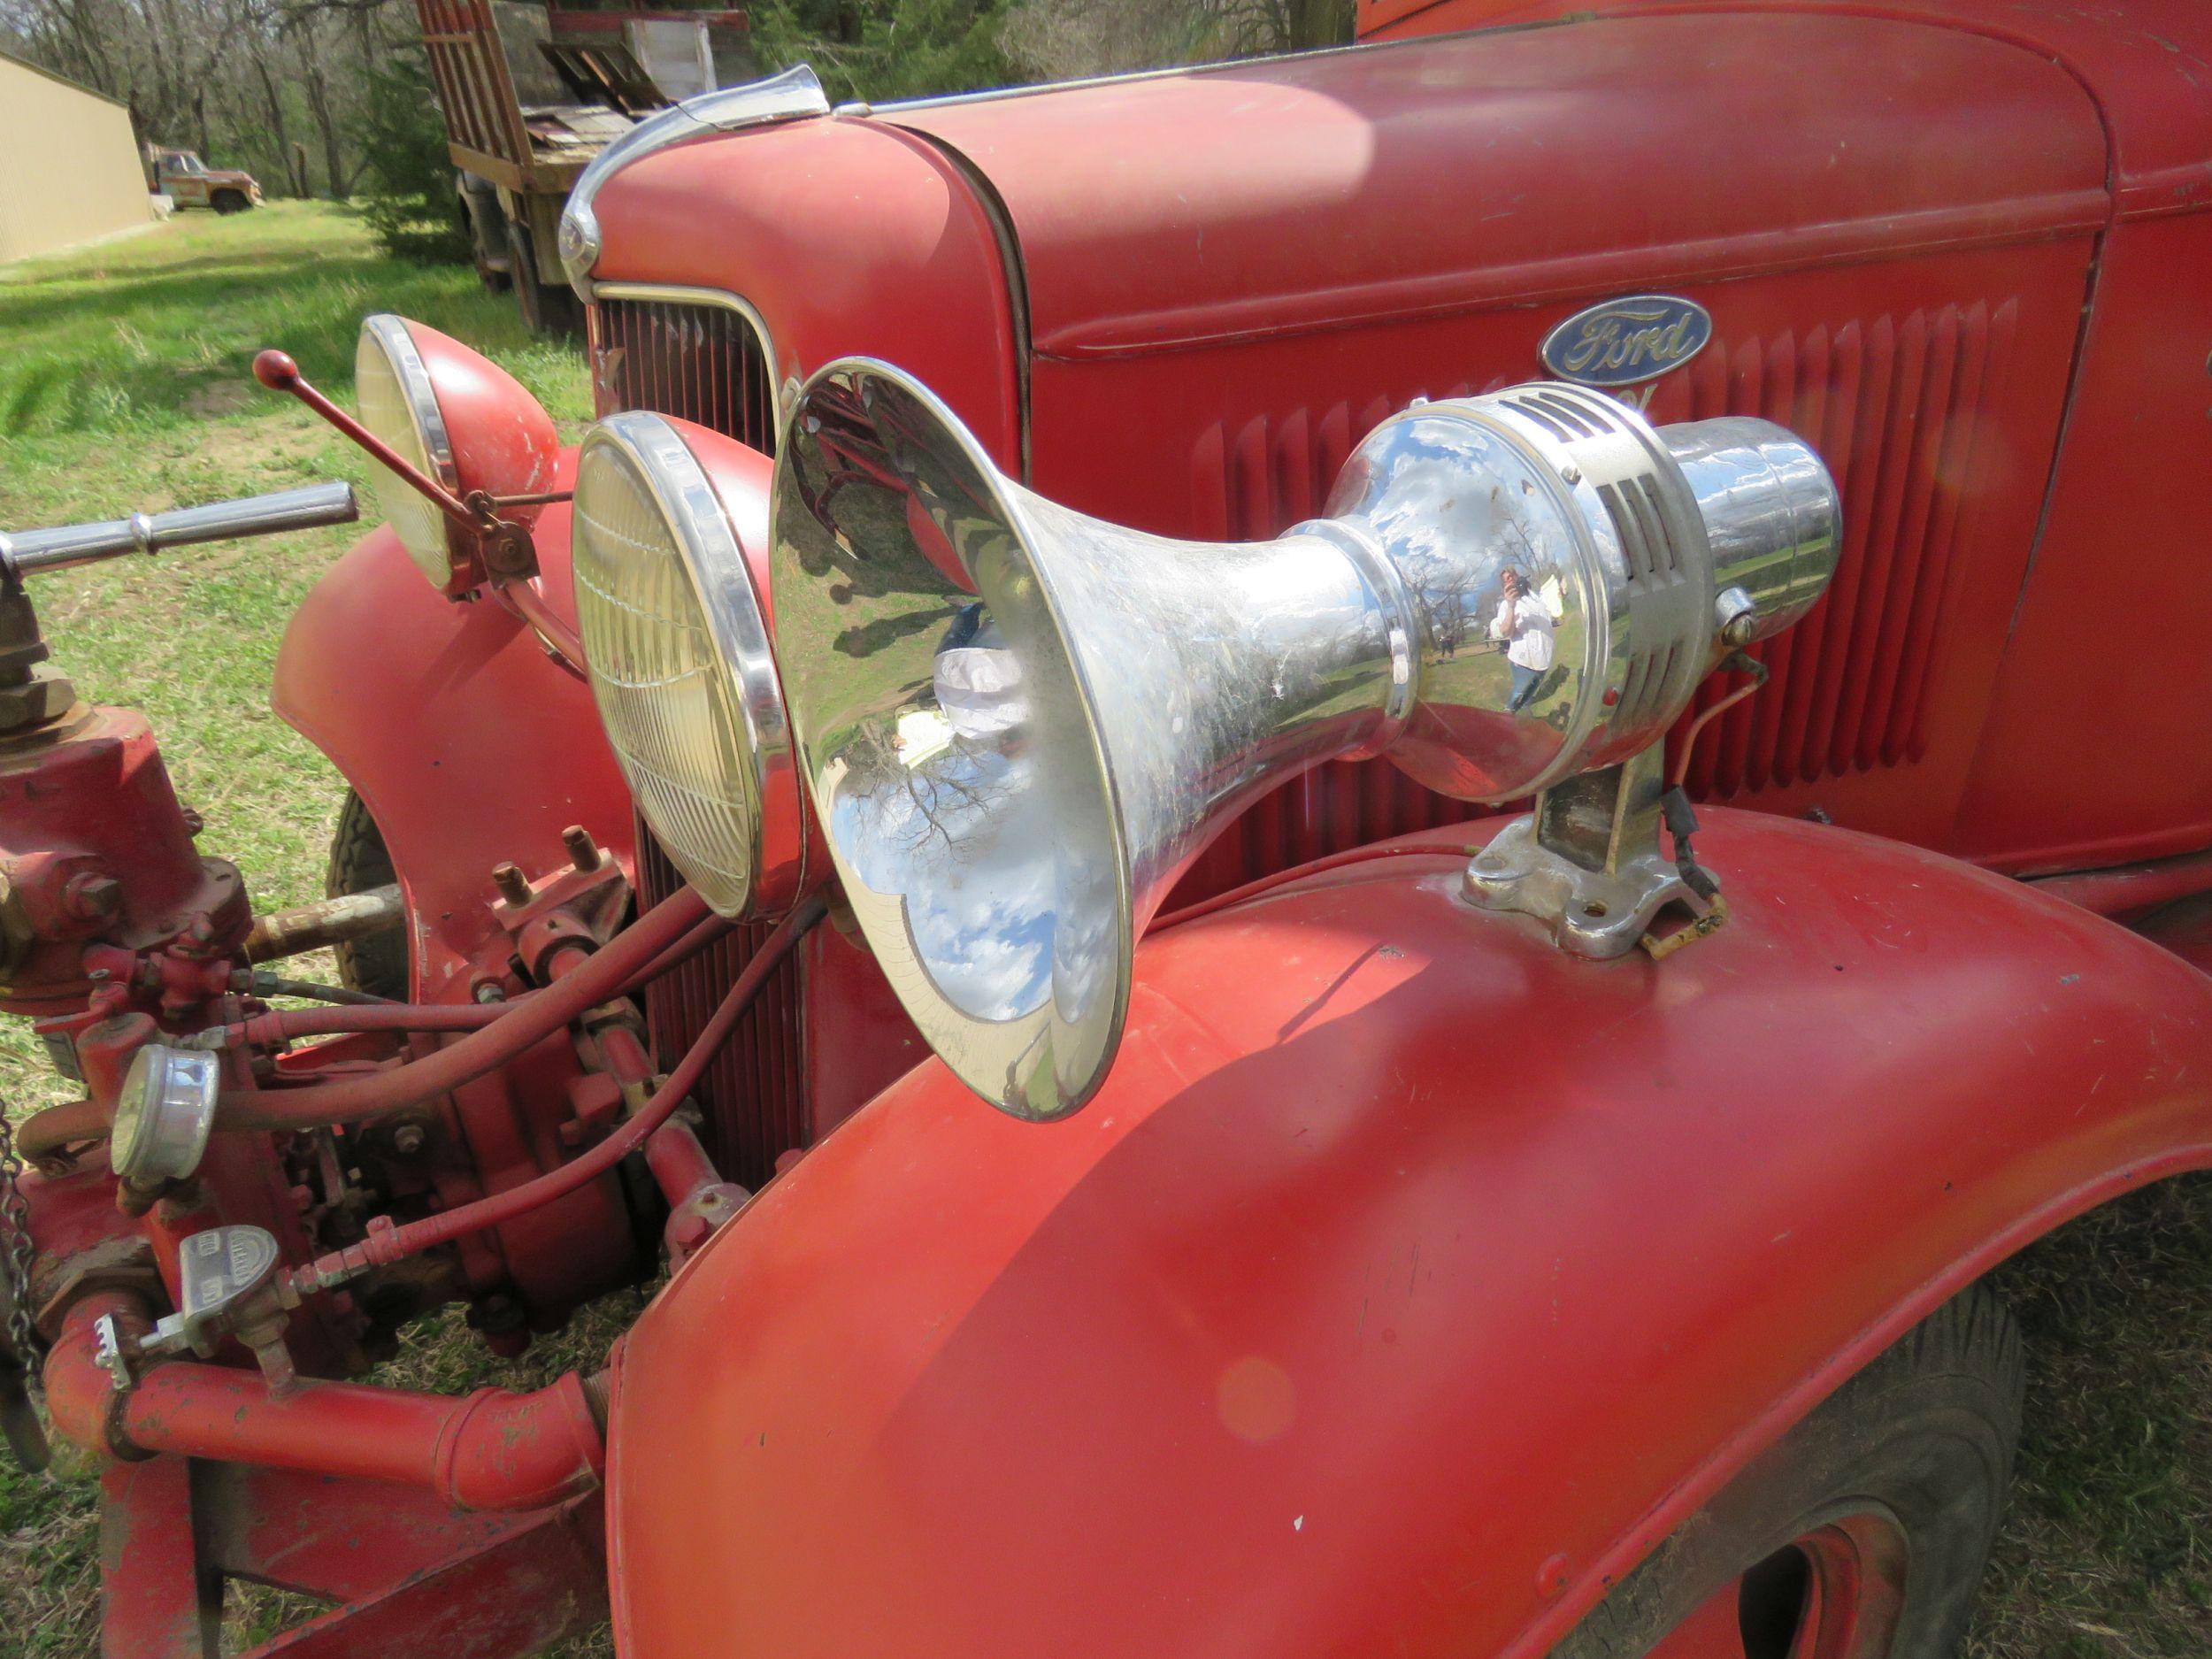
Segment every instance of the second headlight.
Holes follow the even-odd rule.
[[[769,918],[790,907],[804,887],[805,820],[769,632],[764,561],[771,465],[766,457],[702,427],[636,411],[607,418],[587,436],[580,455],[573,516],[573,568],[579,629],[602,722],[641,816],[677,868],[721,916]]]
[[[462,343],[425,325],[388,313],[365,318],[356,350],[356,389],[361,423],[416,468],[457,495],[529,496],[553,488],[559,449],[552,419],[531,394],[503,370]],[[372,465],[370,482],[378,503],[418,569],[447,595],[458,598],[486,580],[478,533],[448,519],[437,508],[382,465]],[[503,506],[503,517],[526,526],[535,520],[541,503]]]

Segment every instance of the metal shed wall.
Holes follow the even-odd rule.
[[[149,221],[152,213],[127,111],[122,104],[4,55],[0,55],[0,263],[84,242]]]

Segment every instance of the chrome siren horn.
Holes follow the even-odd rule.
[[[1123,1031],[1135,941],[1179,876],[1238,809],[1290,774],[1328,758],[1383,755],[1434,789],[1476,803],[1514,799],[1605,768],[1655,781],[1656,764],[1623,765],[1655,745],[1721,656],[1800,617],[1825,587],[1837,555],[1838,497],[1817,457],[1778,426],[1735,419],[1655,431],[1618,402],[1573,387],[1546,385],[1409,409],[1375,429],[1344,466],[1324,516],[1266,543],[1212,544],[1167,540],[1079,514],[1017,485],[930,391],[886,364],[850,358],[818,373],[794,407],[775,472],[772,534],[780,654],[804,772],[850,906],[900,997],[939,1055],[969,1086],[1010,1114],[1051,1119],[1079,1108],[1102,1082]],[[1526,910],[1551,901],[1485,893],[1470,879],[1471,901]],[[1562,934],[1562,942],[1601,956],[1613,940]],[[1639,781],[1637,808],[1656,820],[1657,789]]]

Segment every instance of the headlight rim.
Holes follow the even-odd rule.
[[[750,873],[743,904],[731,919],[770,921],[787,912],[807,891],[809,829],[796,746],[775,653],[767,599],[756,580],[742,534],[711,468],[686,437],[681,424],[653,411],[618,411],[594,424],[579,445],[572,535],[580,535],[586,518],[583,489],[595,450],[611,448],[644,491],[674,541],[678,559],[705,623],[716,663],[740,723],[745,786],[751,796],[750,845],[741,851]],[[678,862],[668,838],[654,825],[634,783],[630,794],[673,862]],[[572,557],[571,569],[580,578],[582,561]],[[628,783],[628,768],[618,749],[617,758]],[[707,580],[709,572],[721,574],[719,586]],[[587,677],[598,686],[587,660]]]
[[[373,341],[384,355],[414,422],[426,457],[425,471],[450,494],[461,494],[458,458],[429,366],[413,336],[410,320],[397,313],[372,313],[363,319],[359,338]],[[463,533],[449,520],[441,519],[449,573],[446,587],[461,580],[473,557],[473,549],[462,541]]]

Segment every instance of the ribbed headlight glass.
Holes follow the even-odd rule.
[[[426,370],[402,319],[380,314],[365,320],[357,351],[356,392],[361,422],[372,433],[425,473],[452,488],[457,476],[450,442]],[[433,583],[443,587],[451,575],[448,522],[437,508],[387,467],[371,462],[371,486],[382,516],[391,524],[413,562]]]
[[[765,632],[734,534],[702,470],[675,432],[656,415],[613,416],[588,437],[580,459],[573,513],[573,571],[579,626],[602,723],[640,811],[675,866],[718,913],[737,918],[752,910],[763,854],[763,747],[787,747]]]

